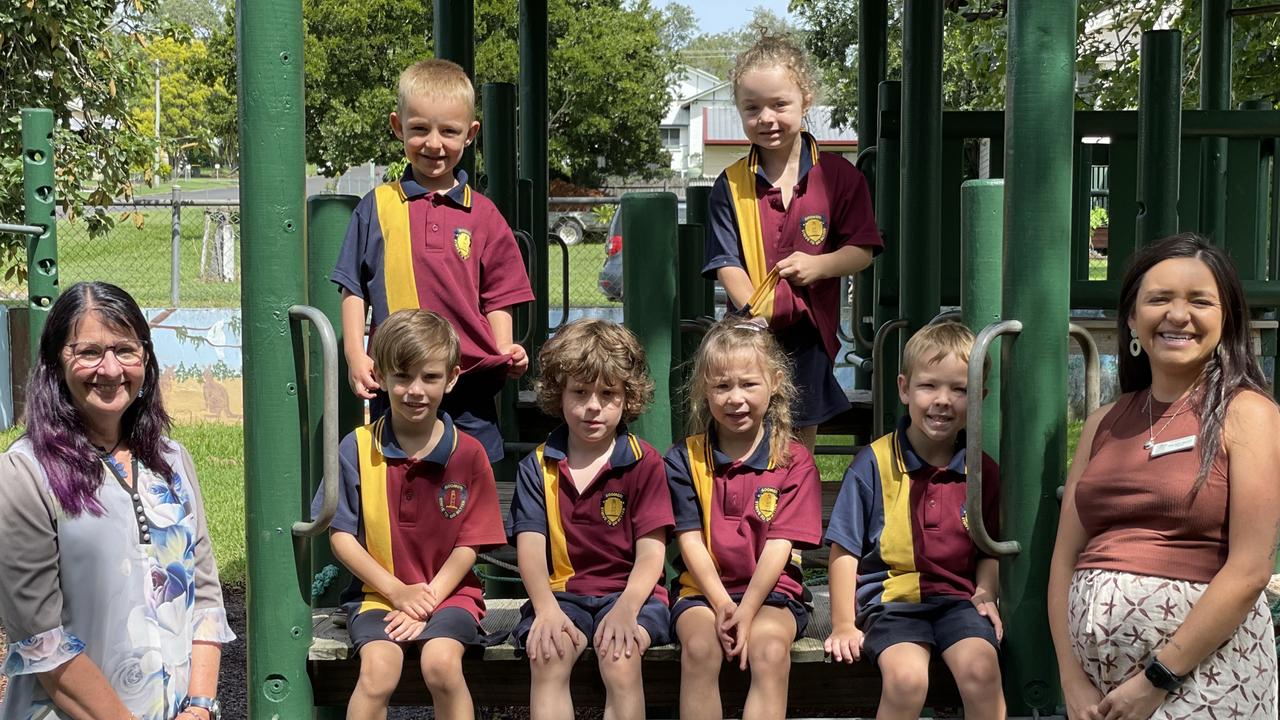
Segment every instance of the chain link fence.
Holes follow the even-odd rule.
[[[110,282],[128,290],[143,307],[232,307],[240,305],[239,211],[236,202],[183,200],[176,195],[170,198],[142,199],[101,208],[115,221],[111,230],[91,236],[85,220],[59,217],[57,229],[58,274],[61,288],[80,281],[97,280]],[[8,303],[26,299],[26,282],[15,275],[0,281],[0,292]]]

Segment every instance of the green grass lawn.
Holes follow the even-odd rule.
[[[1105,256],[1101,258],[1089,258],[1089,274],[1088,276],[1090,281],[1097,281],[1106,280],[1107,276],[1108,260]]]
[[[569,303],[571,307],[596,306],[621,306],[620,302],[609,301],[598,288],[598,276],[605,257],[605,246],[601,243],[581,243],[568,248],[569,264]],[[552,310],[552,321],[556,320],[563,303],[563,251],[559,245],[553,243],[549,249],[548,263],[549,269],[549,306]]]
[[[179,179],[168,182],[160,182],[154,187],[138,184],[134,186],[134,196],[139,197],[168,196],[172,191],[172,185],[179,185],[182,191],[193,191],[213,189],[221,189],[239,186],[239,178],[234,176],[221,178],[201,177],[186,179]]]
[[[59,281],[63,288],[82,280],[104,280],[118,285],[129,291],[143,307],[170,307],[171,260],[172,256],[171,214],[168,209],[149,209],[133,213],[112,213],[117,225],[105,235],[91,238],[83,221],[58,221]],[[201,246],[204,229],[204,208],[183,208],[181,219],[180,262],[181,266],[179,300],[182,307],[234,307],[240,304],[239,280],[229,283],[201,279],[199,275]],[[24,297],[26,290],[25,285],[7,281],[2,286],[7,297]],[[236,266],[238,274],[240,256],[237,246]]]

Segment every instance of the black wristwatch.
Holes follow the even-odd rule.
[[[1184,680],[1186,676],[1179,676],[1153,657],[1145,667],[1145,677],[1153,686],[1171,693],[1175,693]]]
[[[218,700],[214,698],[198,696],[192,697],[188,696],[182,703],[180,710],[184,710],[191,707],[208,710],[211,720],[220,720],[221,716],[221,709]]]

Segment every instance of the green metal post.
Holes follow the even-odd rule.
[[[961,217],[960,236],[962,255],[960,298],[963,322],[976,333],[988,325],[1001,320],[1002,296],[1004,179],[968,180],[961,185],[960,200]],[[984,408],[982,437],[987,440],[984,450],[998,462],[1000,456],[998,444],[1000,436],[1001,379],[1000,340],[996,339],[988,356],[990,368],[986,383],[987,396],[983,398]]]
[[[346,230],[360,197],[352,195],[323,194],[310,197],[307,201],[307,304],[317,308],[329,318],[334,330],[339,348],[343,347],[343,330],[341,320],[341,295],[328,277],[336,264]],[[309,334],[306,406],[309,492],[305,499],[313,497],[323,478],[323,441],[322,437],[323,403],[323,358],[320,344]],[[363,403],[344,386],[340,384],[339,407],[339,433],[344,436],[364,422]],[[327,534],[310,539],[311,572],[315,575],[331,564],[346,576],[342,565],[334,556],[327,542]],[[319,595],[312,595],[312,604],[317,607],[330,607],[338,605],[338,596],[346,583],[335,577]],[[345,378],[347,373],[345,355],[339,352],[338,378]]]
[[[859,21],[858,38],[858,111],[857,126],[858,148],[860,152],[877,144],[879,111],[879,84],[885,79],[887,70],[887,0],[861,0],[858,4]],[[871,316],[872,322],[865,322],[862,316],[851,319],[864,337],[873,337],[876,327],[874,320],[875,294],[875,267],[871,266],[857,274],[853,291],[857,293],[857,301],[854,306],[860,308],[864,317]],[[870,387],[870,374],[858,368],[854,374],[854,386],[860,388]],[[868,177],[873,195],[877,192],[875,181],[879,169],[872,167],[876,171]],[[896,187],[884,191],[896,192]]]
[[[1137,237],[1140,246],[1178,232],[1178,203],[1180,172],[1182,45],[1181,32],[1176,30],[1144,31],[1141,42],[1139,106],[1138,115],[1138,198]]]
[[[548,0],[519,0],[519,86],[520,180],[528,183],[527,226],[521,226],[531,235],[534,256],[532,266],[538,270],[531,280],[535,296],[529,354],[535,359],[548,333],[549,282],[548,275],[548,147],[547,143],[548,111],[547,97],[548,39]]]
[[[30,357],[34,367],[39,352],[40,338],[48,313],[59,292],[55,179],[55,166],[52,142],[54,123],[53,111],[46,109],[23,108],[20,113],[23,148],[24,224],[45,228],[40,236],[27,236],[28,332]]]
[[[879,84],[879,98],[880,118],[877,124],[878,133],[876,170],[878,190],[874,199],[876,218],[885,248],[873,266],[875,282],[874,324],[877,329],[900,316],[899,269],[902,252],[899,230],[901,205],[900,176],[901,81],[886,81]],[[893,352],[886,352],[883,357],[884,367],[880,375],[885,407],[880,409],[884,428],[892,428],[901,408],[897,401],[896,380],[899,364],[899,355]]]
[[[1200,104],[1201,110],[1228,110],[1231,106],[1231,51],[1232,21],[1230,15],[1233,0],[1205,1],[1201,5]],[[1200,232],[1215,242],[1221,242],[1225,239],[1226,205],[1227,140],[1219,137],[1208,137],[1200,139],[1201,151]]]
[[[700,238],[704,238],[710,226],[710,200],[712,200],[712,187],[707,184],[697,184],[685,189],[685,223],[692,225],[701,225]],[[690,279],[689,284],[681,284],[681,305],[684,305],[686,293],[697,292],[702,293],[688,309],[697,311],[695,315],[680,315],[686,318],[693,318],[700,315],[716,315],[716,282],[704,281],[695,286]],[[698,265],[698,277],[701,278],[701,267],[707,258],[704,245],[698,245],[698,254],[692,254],[692,247],[685,247],[685,241],[681,240],[681,258],[680,262],[681,278],[686,278],[685,271],[686,266]],[[689,252],[689,260],[685,260],[684,251]]]
[[[474,79],[474,9],[473,0],[433,0],[433,33],[436,57],[453,61],[462,67],[468,76]],[[466,149],[460,164],[474,184],[475,157],[474,145]]]
[[[1003,317],[1024,322],[1022,335],[1004,340],[1006,365],[1017,369],[1002,389],[1002,535],[1021,544],[1021,554],[1001,561],[1001,611],[1009,629],[1004,646],[1005,684],[1010,716],[1053,711],[1060,695],[1046,618],[1046,586],[1058,512],[1056,492],[1065,475],[1067,404],[1067,358],[1073,143],[1076,3],[1015,0],[1010,2],[1005,137],[1005,247],[1003,267]]]
[[[299,394],[301,334],[288,316],[289,308],[304,299],[305,182],[302,3],[298,0],[251,0],[236,4],[241,163],[242,273],[242,308],[244,363],[246,533],[248,562],[248,666],[249,716],[254,720],[309,717],[314,701],[305,665],[311,639],[310,578],[299,572],[306,559],[291,532],[291,523],[302,518],[303,461],[301,411]]]
[[[701,271],[705,256],[704,229],[703,225],[686,223],[678,225],[678,318],[682,321],[714,316],[713,298],[714,284],[702,276]],[[703,335],[697,332],[687,332],[681,326],[678,330],[679,341],[677,345],[679,356],[672,359],[672,400],[673,430],[677,434],[687,426],[687,403],[680,402],[678,398],[679,389],[686,387],[692,360]]]
[[[516,87],[510,83],[487,83],[482,86],[482,104],[484,121],[481,128],[485,170],[487,181],[484,193],[497,207],[509,225],[517,227],[517,187],[518,181],[516,103]]]
[[[942,30],[943,4],[934,0],[905,0],[901,129],[901,196],[910,200],[911,209],[901,215],[901,258],[911,260],[900,265],[900,309],[908,325],[901,338],[901,343],[935,316],[940,307],[941,245],[942,106],[941,102]]]
[[[630,425],[631,429],[656,446],[666,446],[675,440],[672,424],[672,373],[676,371],[673,362],[678,352],[678,321],[676,196],[666,192],[627,193],[622,200],[623,236],[632,239],[623,245],[623,287],[632,289],[623,293],[624,322],[637,336],[645,348],[655,386],[653,403],[647,412]]]
[[[1255,158],[1256,174],[1250,172],[1253,180],[1250,195],[1256,220],[1253,224],[1253,232],[1238,237],[1231,237],[1230,241],[1240,244],[1240,253],[1232,253],[1233,257],[1247,259],[1244,265],[1237,260],[1242,279],[1266,279],[1269,264],[1268,253],[1269,249],[1268,242],[1271,210],[1270,205],[1272,165],[1272,158],[1268,146],[1274,147],[1274,141],[1263,141],[1256,145]],[[1239,103],[1238,111],[1272,111],[1273,105],[1270,100],[1256,99]]]

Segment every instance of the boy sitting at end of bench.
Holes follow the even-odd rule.
[[[347,719],[385,718],[389,701],[400,679],[406,645],[420,644],[421,672],[433,699],[436,718],[471,720],[474,706],[461,669],[464,651],[488,644],[479,623],[485,609],[480,582],[472,571],[478,552],[506,543],[496,486],[484,448],[480,442],[456,429],[450,415],[440,410],[442,399],[458,379],[459,341],[451,325],[434,312],[402,309],[385,320],[372,341],[374,373],[389,397],[390,410],[344,438],[339,448],[341,491],[329,538],[335,556],[356,576],[340,598],[349,616],[348,631],[360,659],[359,681],[347,707]],[[318,493],[312,507],[317,509],[323,496]]]
[[[646,715],[640,660],[649,647],[668,643],[669,615],[666,590],[662,584],[666,537],[673,520],[661,453],[625,429],[625,424],[641,414],[654,395],[643,349],[633,334],[619,325],[598,320],[580,320],[564,325],[539,353],[538,403],[546,414],[563,418],[563,424],[519,464],[508,533],[517,549],[520,574],[529,597],[513,634],[513,644],[529,656],[532,679],[530,713],[532,720],[571,719],[575,716],[569,685],[572,667],[588,645],[594,646],[606,693],[605,717],[623,720]]]
[[[853,663],[863,654],[880,665],[882,690],[877,719],[918,718],[926,701],[931,653],[939,652],[956,680],[967,718],[1005,718],[998,650],[1003,630],[997,608],[998,560],[980,553],[970,539],[965,505],[967,460],[963,433],[966,420],[968,360],[975,336],[962,324],[949,322],[923,327],[906,344],[898,384],[900,400],[909,410],[895,431],[874,441],[854,458],[846,473],[824,540],[831,546],[829,570],[833,630],[824,646],[837,662]],[[981,458],[984,489],[982,514],[989,532],[998,532],[998,467],[985,453]]]

